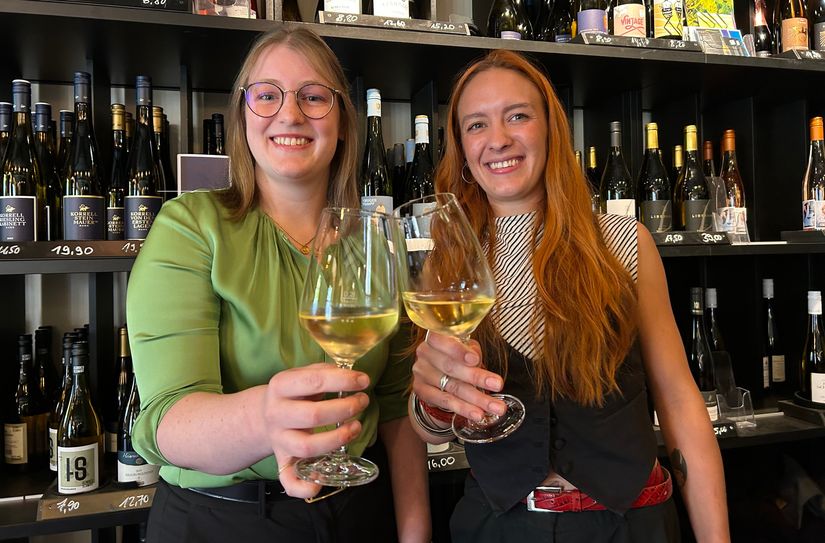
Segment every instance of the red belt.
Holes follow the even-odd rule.
[[[607,508],[586,494],[577,489],[569,490],[564,490],[560,487],[543,486],[537,488],[521,501],[526,504],[528,511],[543,512],[575,512],[603,510]],[[632,504],[630,508],[638,508],[660,504],[670,498],[672,494],[672,480],[668,471],[657,463],[648,481],[647,485]]]

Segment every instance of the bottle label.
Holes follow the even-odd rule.
[[[641,221],[650,232],[666,232],[672,230],[672,204],[670,200],[658,200],[654,201],[642,201],[640,206],[641,210]]]
[[[520,40],[522,39],[521,33],[514,31],[501,31],[500,36],[501,39]]]
[[[613,27],[614,35],[618,36],[639,37],[647,37],[646,30],[646,16],[644,4],[629,4],[617,5],[613,10]]]
[[[373,0],[373,15],[392,18],[409,18],[410,16],[408,0]]]
[[[635,199],[614,199],[606,201],[606,210],[608,214],[627,216],[635,218]]]
[[[554,36],[554,41],[558,43],[566,43],[571,41],[572,39],[572,35],[570,34],[558,34]]]
[[[606,11],[601,9],[589,9],[580,11],[577,13],[577,32],[580,33],[588,31],[607,33]]]
[[[681,0],[654,0],[653,5],[653,14],[654,38],[661,38],[667,36],[677,36],[681,39],[682,33],[683,6]]]
[[[812,38],[813,42],[813,48],[818,51],[825,51],[825,22],[820,23],[815,23],[813,27],[813,34]]]
[[[13,196],[11,197],[0,197],[0,241],[11,241],[20,242],[37,240],[36,224],[37,224],[36,196]]]
[[[763,356],[762,365],[763,389],[768,389],[770,386],[770,370],[769,372],[770,364],[770,358],[767,356]]]
[[[105,202],[103,196],[63,196],[63,231],[65,240],[104,240],[103,222]]]
[[[719,417],[719,413],[717,397],[715,389],[710,391],[701,391],[702,396],[704,400],[707,412],[711,421],[713,422],[717,421]]]
[[[825,404],[825,374],[812,372],[810,377],[811,391],[811,398],[813,402]]]
[[[157,482],[159,477],[159,466],[149,464],[137,453],[133,451],[118,451],[117,471],[117,480],[122,483],[129,482],[137,482],[139,486],[145,486]]]
[[[710,200],[688,200],[684,202],[685,226],[685,231],[700,231],[702,232],[710,230],[712,226],[712,215],[709,210]]]
[[[772,355],[772,381],[776,383],[782,383],[786,381],[785,359],[785,355]]]
[[[107,453],[117,452],[118,448],[118,436],[117,432],[109,432],[105,432],[105,437],[104,441],[105,447]]]
[[[106,240],[123,240],[124,238],[125,225],[124,216],[124,207],[108,207],[106,211]]]
[[[391,214],[393,210],[393,198],[390,196],[361,196],[361,209],[368,211],[376,211],[382,213],[387,213]]]
[[[381,117],[381,99],[367,99],[367,117]]]
[[[825,200],[803,200],[803,230],[821,230],[825,229]]]
[[[129,240],[142,240],[146,238],[153,222],[160,210],[162,203],[162,197],[158,196],[125,196],[125,208],[124,212],[126,221],[125,230],[125,238]]]
[[[97,442],[92,444],[74,447],[58,447],[58,492],[62,494],[76,494],[96,490],[99,486],[99,446]]]
[[[340,13],[361,14],[361,4],[360,0],[324,0],[323,5],[324,10],[331,12]]]
[[[14,464],[16,465],[28,463],[28,432],[26,423],[15,424],[7,423],[4,426],[4,437],[5,443],[4,456],[6,464]]]
[[[747,209],[743,207],[721,207],[718,211],[720,222],[720,231],[741,234],[747,233]]]
[[[793,50],[806,50],[809,48],[808,35],[808,20],[805,18],[788,18],[781,21],[781,34],[782,52]]]
[[[49,467],[51,471],[57,471],[57,428],[49,426],[48,431],[49,462]]]

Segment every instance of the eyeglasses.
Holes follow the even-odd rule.
[[[341,91],[316,83],[306,84],[296,90],[284,90],[274,83],[264,82],[257,82],[240,88],[244,92],[246,104],[253,113],[259,117],[268,118],[272,117],[278,113],[284,104],[286,93],[294,93],[299,109],[308,119],[320,119],[328,115],[334,106],[335,96]]]

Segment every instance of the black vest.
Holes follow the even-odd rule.
[[[473,473],[493,510],[499,513],[508,511],[544,480],[551,468],[585,493],[612,511],[625,513],[647,482],[656,458],[657,446],[648,410],[645,375],[637,340],[616,374],[620,392],[607,395],[603,407],[585,407],[564,399],[552,402],[547,398],[537,399],[534,385],[529,372],[531,362],[509,346],[509,363],[504,392],[516,395],[526,406],[526,417],[522,426],[507,438],[488,444],[465,444],[466,453]]]

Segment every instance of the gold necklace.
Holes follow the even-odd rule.
[[[272,217],[272,220],[283,234],[285,234],[284,239],[289,242],[290,240],[299,250],[304,256],[309,255],[310,251],[310,245],[314,240],[316,236],[314,236],[309,240],[305,243],[302,243],[295,238],[290,234]]]

